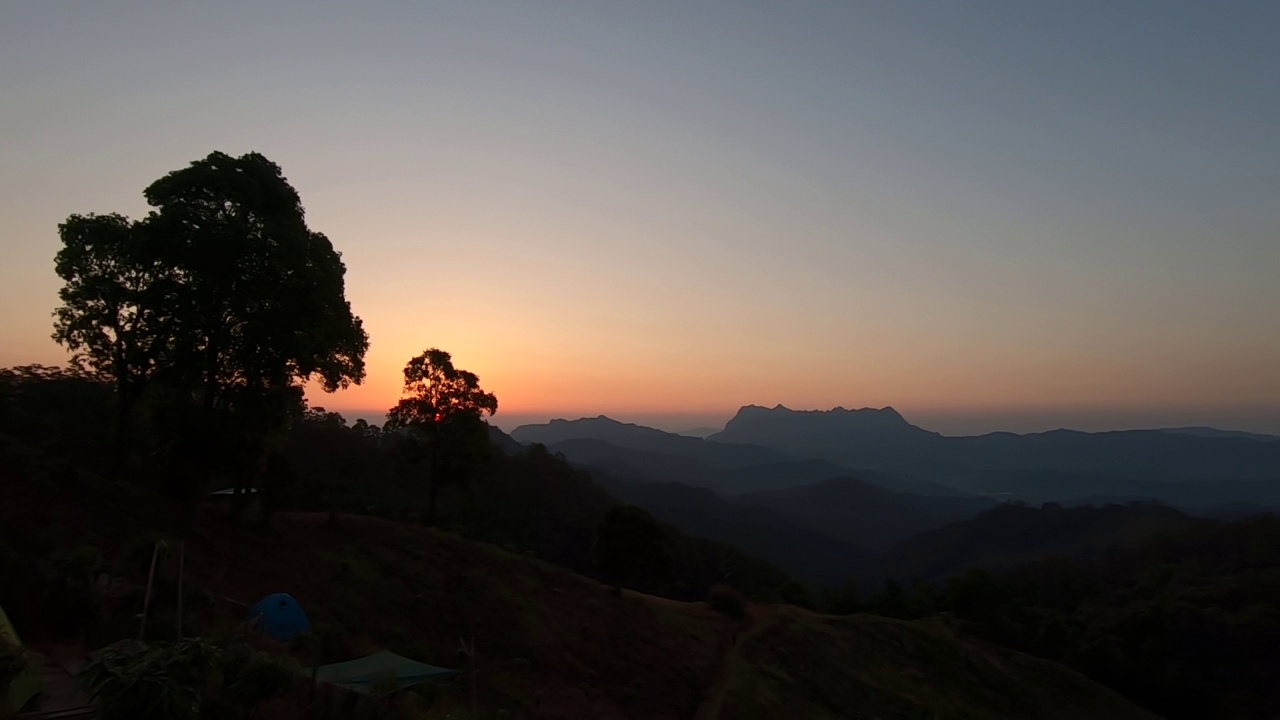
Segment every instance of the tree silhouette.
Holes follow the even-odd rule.
[[[63,247],[55,257],[55,270],[65,283],[59,294],[63,304],[56,310],[53,338],[73,352],[73,363],[113,382],[117,400],[117,411],[112,471],[116,470],[123,448],[126,419],[157,370],[167,335],[172,332],[171,304],[165,301],[172,288],[173,273],[149,256],[146,242],[141,239],[140,225],[119,214],[103,215],[72,215],[58,227]]]
[[[487,429],[482,417],[497,413],[497,398],[482,390],[475,374],[454,367],[450,353],[432,347],[410,360],[404,370],[404,397],[387,413],[386,431],[404,430],[411,461],[417,464],[426,463],[429,495],[426,523],[435,525],[438,491],[443,482],[460,476],[473,462],[477,454],[488,448]]]
[[[299,196],[275,164],[256,152],[237,157],[215,152],[152,183],[143,193],[154,211],[136,223],[121,216],[72,216],[59,227],[63,246],[57,257],[57,272],[64,281],[53,337],[73,351],[78,362],[113,381],[122,419],[154,383],[164,385],[166,402],[189,402],[206,415],[234,416],[233,425],[247,432],[245,452],[257,466],[267,451],[266,440],[296,408],[304,382],[315,379],[328,392],[363,381],[368,338],[344,295],[345,265],[326,237],[308,229]]]
[[[598,526],[594,546],[597,565],[607,582],[614,586],[616,593],[620,593],[623,585],[629,583],[660,580],[670,573],[671,559],[665,548],[663,530],[657,520],[645,510],[635,506],[625,505],[611,508]]]

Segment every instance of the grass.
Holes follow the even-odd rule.
[[[782,608],[769,627],[749,638],[740,650],[726,701],[726,714],[736,718],[804,717],[817,719],[848,717],[849,708],[859,708],[859,717],[906,720],[944,718],[955,720],[1006,718],[1061,720],[1072,718],[1153,718],[1108,690],[1059,665],[958,637],[940,620],[907,622],[867,615],[840,618],[819,615],[795,608]]]

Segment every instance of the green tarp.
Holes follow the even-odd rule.
[[[316,671],[315,680],[341,686],[362,694],[372,694],[375,690],[408,688],[426,680],[443,679],[456,675],[459,671],[418,662],[389,651],[383,651],[363,658],[321,666]]]
[[[0,688],[0,717],[7,712],[15,712],[21,709],[30,699],[41,691],[42,687],[41,676],[29,667],[24,673],[15,678],[8,688]],[[18,648],[23,648],[21,641],[2,608],[0,608],[0,643],[5,643]]]

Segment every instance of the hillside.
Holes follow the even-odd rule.
[[[914,535],[956,521],[969,519],[994,506],[995,502],[987,498],[965,497],[925,496],[892,491],[853,477],[839,477],[816,483],[774,492],[745,495],[740,498],[741,502],[768,508],[799,525],[833,537],[882,551]]]
[[[731,496],[792,487],[847,474],[848,470],[823,460],[788,460],[727,467],[719,467],[698,457],[680,453],[699,448],[671,448],[680,452],[662,453],[620,446],[597,438],[578,438],[558,441],[547,446],[549,451],[562,454],[572,462],[605,470],[619,476],[639,481],[676,482],[710,489],[725,496]]]
[[[683,456],[695,459],[712,467],[736,467],[773,462],[788,459],[787,454],[763,446],[744,443],[713,442],[700,438],[674,434],[639,425],[619,422],[604,416],[585,418],[571,421],[558,419],[545,424],[519,426],[510,435],[519,442],[549,445],[569,440],[593,439],[603,441],[618,447],[654,453]]]
[[[934,581],[971,569],[993,570],[1013,567],[1022,563],[1053,557],[1088,559],[1098,557],[1111,548],[1132,547],[1166,533],[1190,529],[1203,521],[1166,506],[1135,503],[1131,505],[1084,506],[1067,508],[1052,504],[1036,507],[1007,504],[990,509],[971,519],[919,534],[893,547],[881,560],[880,576],[901,580],[920,579]]]
[[[437,531],[381,519],[345,516],[332,525],[324,514],[288,513],[277,515],[270,530],[230,524],[218,509],[209,509],[186,547],[187,596],[199,610],[187,622],[207,628],[234,624],[243,617],[243,605],[271,592],[290,591],[318,625],[338,636],[338,653],[353,657],[382,647],[440,665],[458,666],[459,638],[473,639],[478,653],[477,697],[483,712],[530,718],[904,717],[949,716],[959,707],[971,718],[1079,717],[1145,718],[1149,716],[1063,668],[964,640],[924,625],[868,617],[835,619],[784,608],[752,608],[761,625],[745,630],[701,603],[683,603],[627,593],[617,597],[600,584],[551,565]],[[38,534],[54,515],[77,521],[55,536],[63,543],[95,541],[135,583],[145,576],[146,563],[128,562],[132,533],[146,533],[145,518],[57,505],[59,496],[39,489],[22,493],[23,509],[7,504],[0,512],[10,542],[21,527]],[[464,685],[438,689],[434,717],[465,704]],[[160,631],[172,594],[157,594],[154,633]],[[171,579],[172,567],[160,573],[161,588]]]
[[[467,485],[444,488],[440,494],[440,526],[465,538],[492,543],[514,552],[526,553],[588,576],[597,572],[592,547],[597,527],[608,510],[621,502],[589,474],[542,449],[516,445],[510,455],[497,448]],[[353,437],[349,429],[334,423],[303,423],[291,438],[289,458],[301,478],[288,498],[294,510],[343,510],[416,522],[425,488],[420,476],[403,466],[375,440]],[[682,599],[699,599],[727,573],[735,573],[750,596],[762,599],[794,581],[786,573],[734,547],[693,535],[677,527],[667,527],[663,536],[673,563],[671,578],[648,580],[641,590]]]
[[[862,469],[855,470],[820,458],[792,459],[757,445],[709,442],[637,425],[619,423],[603,417],[523,426],[513,431],[529,442],[539,442],[572,461],[597,467],[631,479],[683,483],[712,489],[725,496],[779,490],[852,474],[869,482],[898,491],[927,495],[958,496],[972,494],[955,488],[904,474]],[[497,441],[516,442],[503,434]]]
[[[1059,558],[1032,562],[998,572],[975,570],[950,577],[942,586],[923,584],[889,587],[869,604],[881,613],[905,619],[945,616],[955,620],[966,633],[1065,664],[1170,720],[1259,720],[1280,716],[1280,688],[1275,681],[1280,665],[1280,615],[1274,601],[1280,589],[1280,519],[1265,515],[1234,523],[1197,522],[1172,532],[1136,533],[1130,524],[1129,542],[1089,559]],[[1125,513],[1103,507],[1093,511],[1094,526],[1103,527],[1105,518],[1123,518]],[[1160,513],[1127,513],[1136,524],[1160,519]],[[1025,512],[1021,519],[1053,524],[1051,519]]]
[[[774,565],[804,581],[823,587],[839,585],[851,577],[863,577],[875,564],[876,554],[852,542],[821,533],[794,521],[773,509],[726,500],[710,490],[677,483],[639,482],[612,478],[607,473],[593,472],[593,478],[621,500],[644,508],[656,516],[692,534],[731,545]]]
[[[734,672],[724,705],[724,716],[739,718],[935,718],[1015,717],[1030,720],[1084,718],[1103,720],[1157,717],[1137,709],[1115,693],[1053,663],[1017,653],[961,639],[939,622],[904,622],[864,615],[839,618],[817,615],[793,608],[782,608],[765,621],[768,625],[746,639],[733,662]]]

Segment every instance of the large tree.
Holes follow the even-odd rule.
[[[294,411],[304,384],[313,379],[329,392],[363,380],[368,338],[345,297],[345,267],[327,237],[308,228],[299,196],[276,165],[256,152],[236,157],[217,152],[157,180],[143,191],[153,209],[145,219],[135,222],[121,216],[72,216],[59,227],[64,245],[57,258],[57,272],[64,281],[53,337],[71,349],[82,364],[113,380],[123,416],[152,385],[161,385],[168,401],[189,403],[206,417],[235,418],[229,425],[249,430],[247,444],[264,449],[266,437]]]
[[[404,370],[404,397],[388,412],[386,430],[406,432],[412,460],[419,464],[426,463],[429,488],[429,502],[426,520],[429,525],[435,525],[438,490],[443,483],[464,473],[474,459],[475,449],[488,446],[487,428],[482,418],[497,411],[497,397],[480,388],[478,377],[473,373],[455,367],[448,352],[432,348],[410,360]]]

